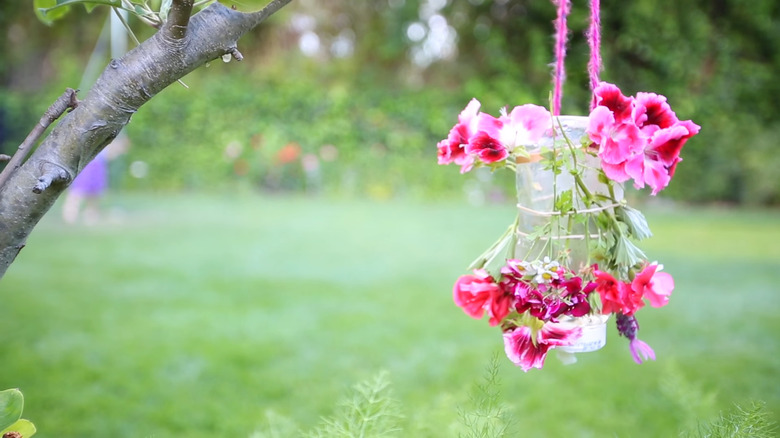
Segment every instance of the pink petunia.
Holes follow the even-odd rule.
[[[532,330],[526,326],[521,326],[503,333],[506,355],[512,362],[526,372],[532,368],[542,368],[548,351],[552,348],[571,345],[581,336],[581,328],[568,329],[559,324],[553,323],[546,323],[536,334],[535,343],[532,337]]]

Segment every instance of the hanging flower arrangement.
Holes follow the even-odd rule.
[[[572,354],[597,350],[606,344],[606,321],[613,314],[619,334],[628,339],[631,354],[636,363],[655,358],[652,348],[636,337],[639,326],[635,315],[643,306],[662,307],[668,303],[675,282],[659,263],[649,261],[636,242],[652,235],[643,214],[623,200],[623,183],[631,181],[637,189],[649,188],[653,196],[668,186],[673,177],[685,142],[699,132],[700,127],[690,120],[679,120],[664,96],[649,92],[626,97],[617,86],[597,80],[600,68],[598,2],[592,0],[589,36],[591,59],[589,69],[593,99],[588,117],[560,116],[560,110],[568,1],[556,0],[558,8],[556,52],[552,112],[531,103],[502,110],[497,117],[480,111],[481,103],[472,98],[445,139],[438,143],[438,163],[459,165],[461,174],[479,167],[506,168],[517,173],[518,217],[502,236],[469,267],[472,273],[458,278],[453,288],[453,301],[470,317],[480,319],[487,315],[489,325],[501,328],[507,357],[521,369],[542,368],[548,351],[556,348],[566,364],[576,360]]]

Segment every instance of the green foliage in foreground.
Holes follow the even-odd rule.
[[[289,418],[281,417],[272,412],[266,413],[268,426],[251,434],[249,438],[278,438],[300,436],[323,438],[351,438],[403,436],[403,430],[398,426],[399,412],[399,402],[393,398],[386,373],[381,373],[371,379],[357,384],[348,396],[341,401],[339,413],[321,420],[322,425],[311,432],[302,432]],[[522,435],[520,431],[510,431],[511,419],[501,401],[501,383],[498,377],[499,368],[495,356],[486,370],[485,378],[475,386],[469,406],[461,412],[461,423],[458,431],[451,430],[445,435],[465,438],[497,438]],[[680,436],[687,438],[770,438],[777,429],[776,424],[771,421],[763,403],[753,401],[747,409],[738,405],[718,418],[709,422],[699,422],[697,426],[681,431]],[[691,387],[691,382],[676,380],[681,386],[676,391],[680,398],[672,400],[693,410],[707,404],[709,400],[692,398],[693,394],[684,394],[683,389]],[[692,422],[698,420],[694,415],[687,419]]]
[[[43,221],[0,284],[0,364],[0,388],[20,387],[28,401],[24,415],[34,420],[40,437],[178,437],[247,436],[268,426],[267,411],[280,428],[286,420],[295,430],[312,431],[322,426],[320,416],[343,418],[336,402],[355,382],[371,381],[379,370],[386,370],[403,416],[395,424],[407,437],[465,436],[463,415],[481,412],[473,385],[482,382],[490,358],[499,355],[496,377],[501,383],[497,403],[508,422],[508,431],[531,436],[674,436],[739,405],[747,410],[752,399],[765,401],[768,421],[780,420],[780,395],[772,383],[780,373],[778,270],[780,232],[778,211],[645,210],[654,235],[642,247],[676,277],[676,290],[668,307],[638,314],[641,338],[654,347],[659,360],[636,366],[624,341],[610,328],[607,346],[597,353],[579,355],[577,364],[564,367],[552,352],[544,369],[523,373],[504,359],[499,331],[464,315],[451,301],[451,286],[476,253],[488,246],[514,217],[512,205],[474,207],[463,203],[380,202],[233,195],[114,196],[106,201],[106,218],[95,226],[63,226],[55,209]]]
[[[35,426],[28,420],[21,418],[24,406],[24,398],[22,393],[17,389],[9,389],[0,392],[0,436],[4,436],[13,432],[21,436],[13,438],[27,438],[33,436],[36,432]]]

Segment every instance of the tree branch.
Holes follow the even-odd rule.
[[[193,0],[174,0],[165,26],[154,35],[119,59],[112,60],[84,99],[57,124],[26,161],[10,173],[5,183],[0,186],[0,278],[4,274],[26,243],[26,239],[39,221],[49,210],[68,185],[97,154],[116,137],[137,110],[163,89],[197,68],[228,53],[237,58],[241,56],[236,48],[238,39],[292,0],[274,0],[257,13],[243,13],[229,8],[219,3],[213,3],[190,18]]]
[[[26,158],[32,146],[36,143],[38,139],[54,121],[60,117],[68,108],[72,109],[76,107],[78,103],[76,96],[77,91],[67,87],[65,92],[45,111],[39,122],[25,139],[11,158],[6,166],[0,174],[0,187],[2,187],[10,177],[12,173],[20,167]]]
[[[171,6],[167,19],[162,28],[164,35],[173,40],[181,40],[185,38],[194,3],[193,0],[173,0]]]

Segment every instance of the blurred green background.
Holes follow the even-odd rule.
[[[244,62],[215,61],[162,92],[136,114],[125,130],[131,148],[111,162],[111,187],[97,224],[68,226],[60,219],[60,203],[46,216],[0,285],[0,388],[20,387],[26,395],[25,417],[37,423],[42,437],[248,436],[278,413],[308,430],[351,385],[386,369],[403,410],[405,436],[459,436],[458,412],[472,407],[468,396],[498,353],[501,398],[514,422],[513,435],[670,437],[739,403],[763,400],[774,422],[780,420],[780,364],[777,286],[780,282],[780,214],[780,158],[775,145],[779,136],[780,4],[772,0],[658,2],[602,0],[604,78],[629,94],[648,90],[666,95],[679,117],[701,124],[702,132],[686,144],[672,185],[657,197],[631,193],[647,213],[655,236],[641,245],[676,278],[677,288],[669,307],[639,312],[642,339],[653,345],[660,360],[637,366],[612,327],[604,351],[582,356],[576,365],[562,366],[551,353],[544,371],[522,372],[504,359],[499,331],[465,316],[451,303],[451,284],[513,219],[513,174],[459,173],[455,167],[436,166],[435,143],[444,137],[469,99],[476,96],[491,114],[506,105],[548,102],[554,8],[547,0],[381,0],[361,2],[297,0],[239,43]],[[78,8],[49,28],[36,21],[29,1],[0,4],[0,148],[11,153],[65,86],[90,88],[87,67],[108,15],[98,7],[91,15]],[[586,2],[574,0],[563,113],[587,113]],[[224,2],[245,11],[262,2]],[[131,21],[142,40],[151,31]]]
[[[452,169],[430,166],[436,142],[446,136],[458,113],[473,96],[482,100],[484,110],[496,114],[500,107],[529,103],[548,105],[554,5],[544,0],[377,0],[356,2],[297,0],[239,43],[246,60],[227,64],[217,61],[184,79],[190,89],[175,84],[142,108],[125,130],[133,146],[114,171],[116,187],[131,189],[200,189],[239,184],[262,190],[322,191],[379,197],[460,195],[465,179]],[[604,0],[602,4],[604,80],[617,84],[627,95],[646,90],[665,95],[681,119],[692,119],[704,128],[684,149],[675,180],[662,196],[685,201],[776,206],[780,200],[780,154],[774,153],[780,132],[780,81],[780,4],[773,0],[682,0],[673,2]],[[50,28],[38,23],[28,2],[5,2],[0,8],[0,46],[4,51],[0,64],[0,145],[6,153],[13,149],[66,86],[80,86],[85,94],[95,77],[86,67],[109,11],[100,8],[88,15],[80,6]],[[568,23],[571,30],[562,113],[586,115],[589,99],[586,67],[588,52],[584,34],[589,9],[584,1],[574,3]],[[244,11],[263,2],[252,0],[231,4]],[[135,20],[134,27],[142,40],[151,32]],[[132,162],[137,162],[135,176],[129,171]],[[107,52],[97,65],[107,63]],[[512,187],[499,181],[497,187]]]
[[[307,430],[332,411],[350,386],[385,369],[403,413],[401,437],[457,437],[463,429],[458,413],[475,409],[470,396],[497,354],[500,398],[513,424],[509,436],[672,437],[740,404],[763,400],[772,420],[780,421],[780,352],[777,290],[780,249],[768,243],[780,240],[780,214],[716,209],[650,209],[649,221],[656,235],[642,244],[651,259],[661,261],[677,281],[669,306],[639,310],[640,337],[655,349],[657,360],[637,365],[632,360],[626,342],[609,323],[607,347],[595,353],[581,354],[576,365],[564,366],[551,351],[543,369],[524,373],[505,358],[500,330],[468,317],[452,303],[451,284],[515,217],[512,204],[492,204],[477,208],[462,202],[339,200],[320,198],[227,193],[221,194],[112,195],[105,205],[110,215],[95,226],[65,226],[57,213],[46,216],[0,285],[0,387],[20,387],[26,396],[25,417],[37,423],[41,437],[244,437],[267,426],[267,415],[284,416]]]

